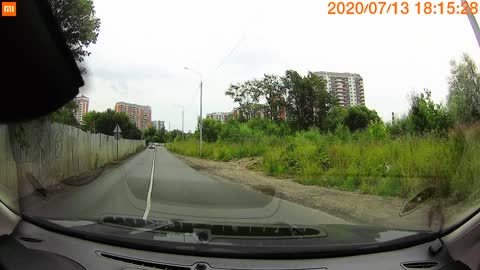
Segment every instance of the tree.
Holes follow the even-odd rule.
[[[78,105],[75,101],[71,101],[56,111],[50,114],[49,117],[50,121],[59,123],[72,126],[78,127],[79,124],[75,117],[75,113],[78,109]]]
[[[337,100],[335,96],[331,93],[326,90],[326,84],[325,80],[318,76],[313,73],[309,72],[306,78],[311,89],[311,98],[313,99],[314,121],[314,125],[320,129],[324,129],[326,119],[331,110],[337,105]]]
[[[152,137],[156,135],[157,131],[157,129],[153,126],[149,127],[147,127],[147,128],[143,130],[143,135],[145,138],[150,137]]]
[[[169,133],[163,128],[158,130],[154,127],[152,126],[143,130],[143,136],[147,144],[150,142],[163,143],[169,141],[169,138],[173,141],[177,136],[178,135],[176,130],[175,130],[170,133]],[[179,136],[181,137],[181,133]]]
[[[100,25],[100,19],[95,17],[94,5],[92,0],[49,0],[52,10],[53,15],[56,17],[61,29],[62,29],[67,45],[69,46],[76,61],[82,62],[86,56],[91,54],[87,51],[87,47],[91,44],[95,44],[99,33]],[[85,73],[85,69],[81,70]]]
[[[347,115],[347,108],[339,106],[337,106],[333,108],[332,109],[327,116],[324,122],[324,129],[332,132],[336,130],[337,126],[346,124],[345,123],[345,118]]]
[[[141,131],[132,123],[127,115],[122,112],[120,113],[108,108],[105,112],[97,112],[93,111],[88,113],[84,115],[83,120],[82,129],[94,133],[100,133],[112,136],[115,128],[118,123],[122,131],[122,137],[128,139],[141,139],[142,135]]]
[[[281,116],[285,111],[285,88],[283,85],[283,80],[278,76],[265,74],[262,79],[255,79],[232,85],[229,88],[226,92],[226,95],[232,97],[240,106],[240,120],[244,122],[256,117],[266,117],[275,121],[280,121],[282,117]],[[259,104],[265,100],[266,104]]]
[[[316,75],[310,72],[306,77],[302,77],[297,71],[288,70],[283,78],[283,83],[286,89],[287,97],[286,106],[287,104],[288,119],[292,126],[297,130],[305,130],[311,127],[316,126],[320,128],[324,126],[324,122],[329,112],[336,104],[336,100],[333,95],[326,90],[326,84],[324,80]]]
[[[389,123],[388,122],[386,126],[389,133],[390,134],[394,136],[401,136],[410,133],[414,133],[412,127],[412,125],[408,116],[402,116],[394,121],[394,122]]]
[[[79,62],[83,61],[85,56],[91,55],[87,50],[87,48],[91,43],[95,44],[99,33],[100,25],[100,19],[96,18],[93,2],[92,0],[48,0],[51,6],[52,12],[56,19],[62,31],[66,42],[70,49],[75,60]],[[69,112],[72,106],[73,105],[69,103],[56,112],[49,115],[49,117],[52,121],[64,123],[69,125],[78,126],[78,122],[72,118]],[[85,74],[86,72],[85,68],[80,67],[81,72]]]
[[[480,120],[480,74],[478,73],[478,69],[472,58],[468,55],[464,54],[459,64],[454,60],[451,61],[451,74],[449,80],[448,108],[455,118],[457,122],[464,123],[472,123]]]
[[[431,97],[431,91],[425,89],[423,93],[413,93],[410,99],[410,108],[408,114],[387,125],[390,134],[395,136],[409,134],[424,134],[433,133],[437,135],[445,135],[449,129],[453,127],[454,121],[446,107],[441,104],[436,104]]]
[[[157,135],[156,137],[157,131],[157,129],[153,126],[149,127],[145,128],[142,133],[146,143],[147,144],[151,142],[160,142],[160,139]]]
[[[96,123],[101,114],[100,112],[92,111],[89,112],[83,115],[82,120],[82,127],[81,125],[82,130],[91,131],[92,133],[96,133]]]
[[[157,130],[156,135],[157,139],[158,137],[158,142],[161,143],[165,143],[166,141],[166,130],[164,127],[159,130]]]
[[[285,101],[286,90],[282,78],[276,75],[271,75],[265,74],[263,79],[258,83],[262,97],[266,100],[265,112],[267,117],[272,120],[278,122],[282,120],[282,114],[285,114],[286,106],[286,99]]]
[[[183,135],[182,131],[177,129],[176,129],[166,132],[166,142],[172,142],[177,141],[181,139],[182,139]]]
[[[232,97],[234,101],[238,103],[240,107],[240,114],[242,114],[238,117],[242,120],[247,121],[252,118],[258,115],[261,111],[263,107],[258,104],[262,96],[261,83],[260,81],[254,79],[241,83],[233,84],[229,87],[225,93],[228,96]]]
[[[208,118],[203,120],[203,139],[208,142],[216,142],[217,140],[222,127],[222,123],[221,122],[214,119],[213,119]]]
[[[431,91],[425,89],[423,93],[417,94],[413,94],[411,98],[411,107],[408,116],[410,120],[409,122],[414,133],[419,133],[421,134],[433,131],[444,133],[452,126],[452,121],[446,109],[440,104],[435,104],[431,97]]]
[[[364,106],[354,106],[348,108],[344,119],[344,123],[349,129],[352,132],[365,129],[372,123],[380,122],[380,118],[375,110],[370,110]]]
[[[288,70],[283,78],[285,86],[287,90],[287,102],[288,120],[294,128],[296,130],[306,129],[313,125],[313,109],[311,105],[305,85],[304,86],[305,82],[302,77],[298,72],[292,70]]]
[[[296,130],[307,129],[313,126],[322,127],[328,113],[336,104],[336,98],[326,90],[326,84],[324,80],[311,72],[307,76],[303,77],[295,71],[289,69],[283,77],[273,75],[265,74],[261,80],[255,79],[233,85],[226,91],[226,95],[232,97],[234,101],[240,105],[240,110],[239,121],[246,122],[256,117],[267,118],[276,122],[282,121],[288,110],[289,121]],[[259,101],[265,101],[267,104],[260,104]]]
[[[122,130],[123,137],[126,139],[133,139],[137,140],[142,139],[142,135],[141,132],[132,122],[128,121],[128,123],[125,127],[125,131]]]

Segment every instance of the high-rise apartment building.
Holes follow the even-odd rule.
[[[83,95],[82,96],[74,98],[74,100],[77,104],[78,105],[78,109],[74,112],[76,120],[80,123],[82,123],[83,119],[83,115],[87,113],[88,112],[89,104],[89,98]]]
[[[215,113],[210,113],[206,115],[206,118],[214,119],[221,122],[226,122],[228,119],[231,114],[232,116],[232,113],[226,112],[213,112]]]
[[[165,128],[165,124],[164,121],[154,120],[156,121],[152,121],[152,126],[156,128],[158,130],[164,129]]]
[[[136,127],[141,130],[145,129],[152,125],[151,116],[151,106],[144,106],[133,104],[122,102],[117,102],[115,106],[115,112],[125,112],[133,123],[135,123]]]
[[[363,78],[359,74],[351,73],[345,73],[329,72],[322,71],[313,73],[322,78],[326,81],[327,90],[335,95],[338,99],[340,106],[347,107],[352,106],[365,105],[365,98],[364,91]]]

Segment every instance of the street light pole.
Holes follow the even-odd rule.
[[[202,155],[202,151],[203,135],[203,122],[202,105],[203,97],[202,99],[203,91],[203,82],[202,75],[200,72],[200,118],[199,122],[200,128],[200,156]]]
[[[203,114],[202,110],[203,96],[203,78],[202,73],[191,69],[187,67],[184,67],[184,69],[188,70],[200,76],[200,111],[199,128],[199,132],[200,138],[199,142],[200,152],[200,156],[202,153],[203,133]]]
[[[182,110],[182,115],[181,113],[182,117],[182,139],[184,139],[184,106],[178,104],[174,104],[177,106],[181,108]]]
[[[169,127],[168,130],[169,128],[169,132],[168,135],[169,133],[168,139],[169,137],[169,144],[171,141],[171,133],[170,120],[168,123]]]

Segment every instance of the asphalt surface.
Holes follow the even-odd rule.
[[[53,219],[96,220],[109,215],[129,216],[150,219],[160,218],[190,220],[195,221],[207,220],[229,222],[256,223],[284,223],[305,225],[347,223],[343,220],[317,210],[308,208],[255,191],[251,190],[227,181],[215,180],[194,170],[170,153],[163,146],[156,149],[147,149],[123,162],[120,166],[107,169],[92,182],[86,185],[78,187],[67,186],[64,190],[54,194],[49,194],[46,199],[36,195],[23,199],[20,204],[23,213],[27,215]]]

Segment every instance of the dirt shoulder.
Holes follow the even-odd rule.
[[[305,206],[319,210],[354,223],[374,224],[381,225],[391,228],[429,229],[429,216],[433,217],[435,225],[437,216],[441,216],[445,211],[434,203],[425,203],[407,215],[399,216],[400,211],[405,203],[405,199],[394,197],[384,197],[353,192],[349,192],[316,186],[309,186],[298,183],[290,178],[276,178],[268,176],[261,172],[247,169],[252,165],[259,162],[259,158],[248,158],[234,161],[222,162],[201,159],[177,155],[180,159],[199,172],[220,181],[227,181],[236,183],[248,188],[254,190]]]

